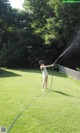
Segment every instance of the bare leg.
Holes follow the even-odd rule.
[[[43,78],[42,89],[43,92],[44,90],[45,82],[45,78]]]
[[[47,90],[47,87],[48,77],[47,75],[44,79],[43,77],[42,89],[43,92],[44,90],[44,86]]]
[[[48,77],[49,76],[46,76],[45,81],[45,85],[46,89],[47,89]]]

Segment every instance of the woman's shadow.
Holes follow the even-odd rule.
[[[50,89],[50,90],[48,91],[57,93],[64,96],[72,97],[79,98],[80,98],[80,97],[74,96],[60,91]]]

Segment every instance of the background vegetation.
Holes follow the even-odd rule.
[[[64,3],[60,0],[44,0],[46,1],[40,0],[34,0],[36,1],[30,0],[24,0],[24,10],[14,9],[12,9],[11,4],[10,6],[9,0],[0,0],[0,51],[0,65],[4,67],[32,67],[36,67],[38,66],[38,62],[40,59],[44,59],[46,63],[52,63],[63,51],[70,43],[76,33],[75,29],[77,28],[78,29],[79,28],[80,20],[80,3],[76,3],[72,4],[68,3]],[[80,66],[79,60],[80,52],[80,48],[79,44],[76,50],[76,57],[75,54],[75,49],[73,54],[72,55],[71,61],[73,57],[74,62],[73,60],[70,65],[70,62],[64,63],[66,59],[59,60],[59,63],[67,65],[74,68]]]

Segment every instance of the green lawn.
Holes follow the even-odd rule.
[[[25,69],[17,70],[4,69],[0,70],[0,126],[6,126],[8,130],[14,120],[14,123],[10,131],[10,133],[80,133],[80,81],[76,81],[61,74],[57,72],[53,72],[53,81],[52,90],[47,91],[43,92],[42,91],[41,85],[42,79],[41,71],[37,70],[23,70]],[[50,88],[51,78],[51,72],[49,72],[49,79],[48,88]],[[19,113],[23,111],[24,109],[24,112],[15,120],[15,119]]]

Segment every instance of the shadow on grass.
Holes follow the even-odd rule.
[[[1,69],[0,70],[0,78],[11,77],[18,76],[22,76],[13,72],[7,71],[9,70]]]
[[[61,73],[57,71],[54,71],[51,69],[52,70],[48,69],[47,68],[49,75],[53,76],[52,75],[54,76],[67,78],[69,77],[67,76],[66,75]],[[19,71],[29,73],[37,73],[42,74],[41,70],[39,69],[18,69]]]
[[[80,98],[80,97],[75,96],[67,94],[63,92],[54,90],[51,90],[51,91],[59,94],[64,96],[76,98]]]
[[[55,91],[54,89],[54,92],[62,95],[67,96],[73,97],[73,96],[60,91]]]

